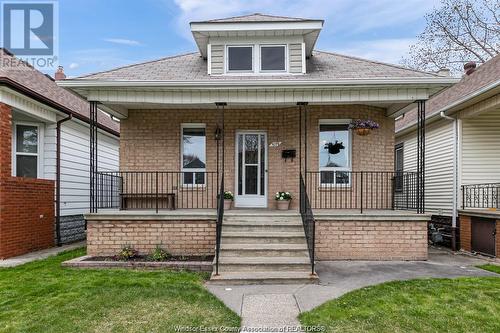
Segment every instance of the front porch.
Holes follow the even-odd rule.
[[[265,275],[268,281],[312,282],[316,280],[315,263],[320,260],[427,260],[427,215],[423,214],[423,176],[421,163],[415,172],[394,172],[394,121],[385,108],[372,105],[313,105],[299,102],[297,106],[229,107],[224,103],[217,103],[215,109],[128,109],[127,118],[122,120],[120,171],[94,171],[93,212],[86,216],[88,224],[88,251],[90,255],[114,255],[126,244],[146,255],[160,245],[174,255],[214,255],[214,280],[257,282]],[[355,133],[349,126],[351,119],[371,119],[381,126],[366,137]],[[292,196],[290,211],[276,211],[275,194],[280,191],[289,192]],[[225,191],[234,193],[233,209],[227,210],[222,203]],[[423,138],[417,152],[422,156]],[[339,151],[329,149],[336,144]]]
[[[359,210],[315,209],[313,213],[315,220],[315,260],[427,260],[427,225],[430,215],[398,210],[365,210],[362,215]],[[159,210],[157,214],[154,210],[131,210],[103,209],[98,212],[86,215],[88,226],[87,252],[91,255],[115,255],[125,245],[131,245],[145,255],[159,245],[163,246],[175,255],[213,255],[216,242],[217,209],[195,209]],[[235,243],[248,244],[245,240],[253,226],[256,232],[265,232],[256,239],[266,240],[273,228],[270,224],[287,228],[290,221],[299,221],[299,235],[305,241],[303,227],[300,222],[301,216],[297,210],[281,211],[266,209],[233,209],[224,212],[223,231],[235,232],[226,228],[231,224],[244,224],[245,229]],[[252,249],[256,251],[260,244],[256,243]],[[259,246],[265,248],[267,243],[263,241]],[[286,233],[286,230],[280,229],[277,233]]]

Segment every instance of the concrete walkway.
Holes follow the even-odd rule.
[[[243,327],[261,328],[265,327],[270,328],[297,327],[299,323],[296,316],[301,312],[310,310],[329,300],[339,297],[347,292],[367,286],[395,280],[403,280],[419,278],[450,278],[468,276],[498,276],[500,275],[473,267],[488,262],[482,259],[431,248],[429,252],[429,261],[407,262],[398,261],[386,262],[362,261],[342,261],[320,262],[317,266],[317,272],[320,278],[320,284],[314,285],[207,285],[208,289],[241,317]]]
[[[3,260],[0,260],[0,268],[14,267],[37,260],[45,259],[51,256],[56,255],[62,252],[86,246],[85,240],[81,242],[79,242],[61,246],[62,247],[55,247],[43,250],[38,251],[15,257]]]

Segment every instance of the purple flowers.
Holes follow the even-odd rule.
[[[354,119],[356,120],[352,120],[349,126],[349,129],[377,129],[381,126],[376,122],[375,121],[368,119]]]

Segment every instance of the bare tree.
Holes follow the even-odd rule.
[[[417,38],[417,42],[411,46],[407,57],[402,58],[402,64],[408,67],[428,71],[435,71],[445,68],[450,69],[453,74],[457,75],[463,72],[463,64],[469,61],[474,61],[478,63],[483,63],[498,54],[500,49],[500,0],[441,0],[441,6],[425,16],[427,24],[425,29]]]

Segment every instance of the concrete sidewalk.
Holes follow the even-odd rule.
[[[337,298],[350,291],[367,286],[395,280],[405,280],[419,278],[447,278],[479,276],[498,276],[500,275],[473,267],[488,262],[482,259],[430,248],[428,261],[414,261],[410,262],[394,261],[341,261],[319,262],[317,266],[317,272],[320,278],[320,284],[287,285],[207,285],[208,289],[241,317],[243,327],[265,327],[272,328],[288,326],[295,327],[299,324],[297,318],[300,312],[311,310],[329,300]]]
[[[23,255],[3,260],[0,260],[0,268],[5,268],[18,266],[27,263],[37,260],[45,259],[51,256],[56,255],[62,252],[78,248],[85,247],[86,245],[86,241],[79,242],[65,245],[59,247],[55,247],[30,253]]]

